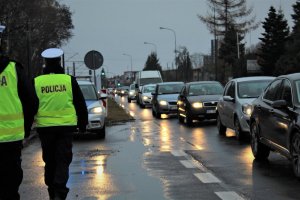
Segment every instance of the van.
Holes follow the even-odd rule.
[[[156,70],[151,70],[153,71],[140,71],[136,73],[135,83],[137,88],[139,88],[144,85],[148,84],[152,84],[159,83],[163,82],[162,77],[160,71]]]

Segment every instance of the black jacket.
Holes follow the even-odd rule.
[[[39,133],[50,132],[56,132],[56,130],[67,132],[75,132],[78,126],[79,130],[84,131],[86,130],[86,126],[88,123],[88,113],[84,97],[78,84],[75,77],[71,76],[71,80],[73,97],[73,102],[76,112],[78,123],[77,122],[77,127],[75,126],[61,126],[47,127],[43,127],[37,128],[37,132]],[[52,73],[57,74],[64,74],[63,68],[60,66],[47,66],[44,70],[44,74],[48,74]],[[37,96],[34,97],[39,101]]]
[[[18,94],[22,105],[24,117],[25,138],[29,136],[34,117],[35,111],[37,108],[37,102],[34,97],[35,96],[35,92],[33,86],[31,82],[28,78],[26,74],[25,70],[21,64],[15,61],[11,60],[7,57],[3,56],[0,56],[0,73],[2,73],[9,63],[11,61],[15,62],[16,64],[16,68],[18,84],[17,86],[18,88]]]

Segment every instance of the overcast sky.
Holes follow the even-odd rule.
[[[163,69],[171,68],[174,61],[175,38],[173,32],[168,30],[160,30],[159,27],[164,27],[174,29],[176,36],[177,48],[181,46],[186,46],[190,54],[199,53],[210,54],[210,42],[213,37],[208,31],[206,26],[198,19],[197,15],[206,15],[207,11],[207,0],[60,0],[61,3],[68,5],[73,13],[73,23],[74,25],[73,36],[66,45],[62,47],[65,53],[66,66],[73,66],[70,61],[83,61],[86,53],[91,50],[99,51],[104,56],[104,61],[103,66],[109,77],[115,74],[123,74],[123,72],[131,70],[131,58],[122,54],[132,55],[132,71],[142,70],[149,54],[153,51],[157,50],[157,55]],[[281,7],[286,18],[292,27],[291,13],[292,15],[292,6],[297,0],[247,0],[248,5],[254,7],[253,13],[256,17],[256,21],[264,21],[272,4],[277,10]],[[246,35],[245,40],[247,47],[258,43],[263,31],[261,25],[258,29]],[[85,65],[79,62],[76,62],[76,68],[79,68],[81,73],[87,74]],[[144,44],[144,42],[153,43],[154,45],[148,44]]]

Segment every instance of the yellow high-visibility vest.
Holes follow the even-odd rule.
[[[24,120],[22,104],[19,98],[18,93],[18,81],[17,74],[14,62],[10,62],[8,65],[0,75],[0,142],[7,142],[18,141],[24,139],[24,133],[25,135],[24,126]]]
[[[35,87],[36,91],[39,101],[39,106],[37,114],[35,118],[37,127],[67,126],[77,125],[77,118],[75,108],[73,104],[73,96],[72,91],[71,76],[63,74],[48,74],[46,75],[42,75],[35,78]]]

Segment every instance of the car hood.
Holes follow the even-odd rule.
[[[97,107],[102,106],[102,102],[101,104],[100,101],[90,100],[86,100],[86,104],[88,109],[95,107]]]
[[[142,96],[146,96],[151,97],[153,95],[150,93],[142,93]]]
[[[248,104],[252,104],[252,102],[256,99],[258,98],[244,98],[242,99],[238,99],[238,102],[242,105],[247,103]]]
[[[206,96],[202,95],[204,96],[189,96],[188,99],[189,102],[195,102],[199,101],[204,102],[211,101],[209,102],[214,101],[219,101],[219,99],[220,99],[222,95],[204,95]]]
[[[157,99],[160,100],[173,101],[177,101],[179,94],[162,94],[158,96]]]

